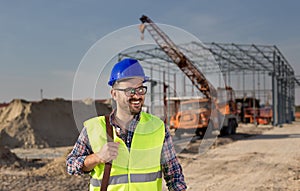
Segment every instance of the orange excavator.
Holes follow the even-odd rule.
[[[222,135],[235,133],[237,125],[236,108],[232,103],[236,100],[232,97],[233,93],[232,88],[228,87],[224,89],[220,88],[217,91],[212,84],[207,80],[205,76],[194,64],[189,58],[185,56],[171,39],[147,16],[143,15],[140,19],[142,23],[140,26],[140,30],[143,34],[146,29],[150,34],[159,46],[169,57],[185,75],[189,78],[192,83],[206,98],[194,99],[181,103],[182,108],[187,108],[180,111],[175,111],[175,115],[172,116],[170,122],[170,128],[176,129],[175,134],[179,137],[184,131],[195,130],[196,135],[203,135],[209,126],[210,133],[213,130],[220,130]],[[225,95],[227,99],[229,94],[229,99],[222,100],[218,100],[217,97],[220,93]]]

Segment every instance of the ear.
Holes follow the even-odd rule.
[[[111,93],[110,91],[112,99],[115,100],[116,100],[116,95],[117,97],[116,93],[117,94],[116,90],[112,89],[111,88]]]

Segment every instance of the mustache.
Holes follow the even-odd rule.
[[[130,97],[129,102],[136,101],[143,101],[143,99],[141,98],[135,99],[137,98],[131,98]]]

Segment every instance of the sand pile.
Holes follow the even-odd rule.
[[[61,177],[65,177],[69,176],[66,171],[66,160],[67,156],[71,151],[73,149],[69,149],[64,155],[64,156],[56,158],[54,160],[42,167],[32,171],[32,175],[44,176]]]
[[[26,100],[14,100],[6,107],[2,107],[0,110],[0,145],[4,145],[13,148],[17,147],[34,148],[65,146],[73,145],[78,137],[82,122],[87,119],[96,115],[100,115],[110,113],[111,109],[109,104],[100,102],[99,101],[86,103],[82,101],[73,102],[77,109],[76,119],[76,123],[75,122],[72,107],[72,101],[62,100],[64,99],[47,100],[43,100],[39,102],[27,102]],[[96,107],[97,113],[93,112]],[[76,125],[77,122],[78,126],[78,129]]]

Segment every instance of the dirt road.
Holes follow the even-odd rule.
[[[249,125],[241,125],[238,129],[238,134],[231,136],[218,138],[213,146],[208,150],[202,154],[198,154],[199,146],[202,140],[198,140],[187,143],[185,148],[177,155],[182,164],[189,191],[257,191],[300,191],[300,122],[296,122],[290,125],[285,125],[281,128],[268,126],[256,127]],[[88,175],[81,177],[70,176],[65,173],[65,157],[56,157],[66,152],[71,147],[61,148],[33,149],[29,150],[15,149],[12,151],[22,158],[28,158],[25,162],[16,162],[10,166],[0,166],[0,190],[71,190],[87,190],[89,177]]]
[[[190,190],[205,191],[211,190],[216,191],[238,191],[279,190],[300,191],[300,123],[297,122],[292,125],[285,125],[281,128],[277,127],[260,135],[254,136],[211,149],[204,154],[198,155],[188,154],[180,154],[179,156],[183,164],[184,173]]]

